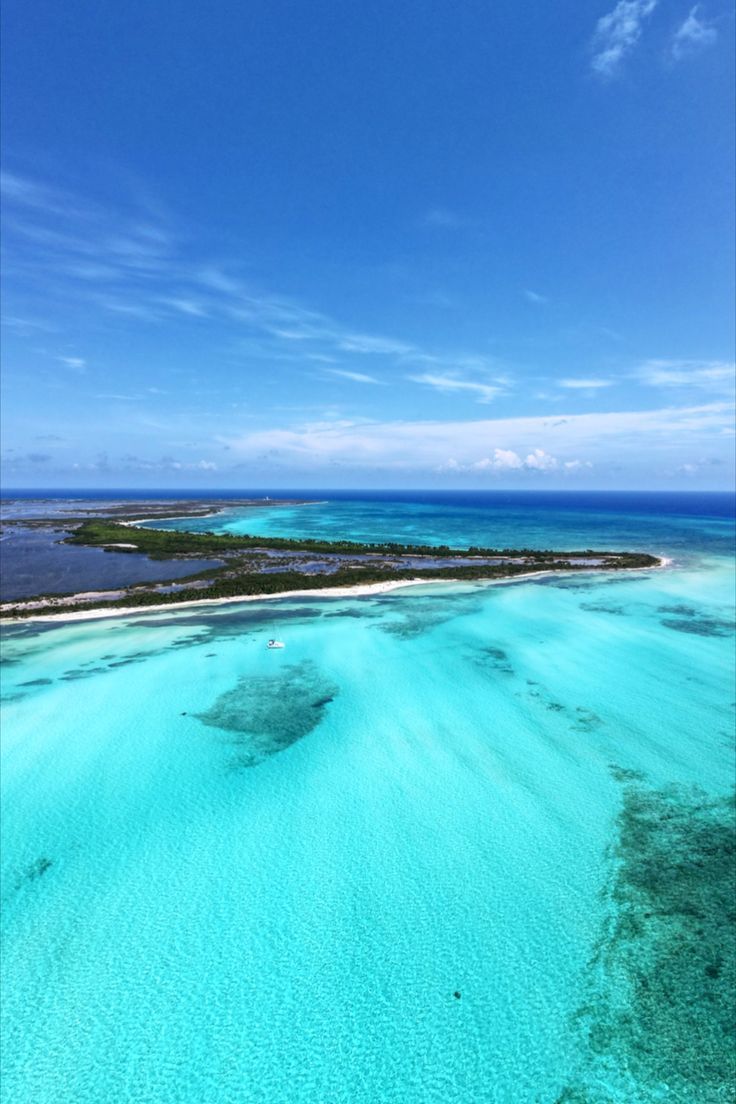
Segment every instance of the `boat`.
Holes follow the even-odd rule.
[[[268,640],[267,647],[269,649],[281,649],[285,647],[285,643],[274,639]]]

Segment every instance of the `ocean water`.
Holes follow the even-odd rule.
[[[4,630],[2,816],[2,1093],[15,1104],[140,1104],[348,1104],[461,1102],[511,1104],[709,1104],[732,1099],[734,1091],[734,675],[732,522],[726,500],[594,503],[390,502],[364,499],[258,513],[257,523],[276,532],[472,543],[641,548],[673,556],[669,569],[623,575],[582,574],[495,586],[442,584],[359,598],[262,601],[55,625],[26,624]],[[252,516],[219,520],[254,531]],[[265,650],[271,635],[287,642],[282,652]]]
[[[359,496],[316,492],[309,504],[246,508],[230,506],[224,498],[216,515],[195,519],[176,519],[147,523],[154,528],[243,535],[302,537],[332,540],[381,541],[461,547],[528,547],[570,550],[590,547],[653,550],[662,547],[685,554],[705,548],[732,556],[734,549],[734,496],[727,494],[582,493],[476,492],[446,492],[414,494],[407,492],[365,492]]]

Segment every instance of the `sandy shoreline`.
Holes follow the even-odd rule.
[[[0,620],[2,624],[17,624],[33,622],[84,621],[115,617],[165,612],[172,613],[179,609],[189,609],[195,607],[210,607],[256,601],[267,601],[301,597],[312,597],[318,600],[325,598],[352,598],[384,593],[420,585],[455,585],[460,584],[490,586],[507,584],[564,573],[552,570],[541,570],[497,579],[456,580],[444,578],[440,579],[419,578],[407,580],[389,580],[375,583],[342,587],[316,588],[264,594],[233,596],[140,606],[121,607],[109,609],[99,608],[87,610],[40,614],[23,617],[3,616]],[[659,556],[660,562],[657,568],[632,568],[631,571],[647,571],[670,566],[673,560]],[[606,574],[599,569],[580,568],[563,574]]]
[[[204,514],[178,515],[156,518],[141,518],[129,520],[119,520],[115,523],[123,526],[153,528],[152,523],[158,521],[185,520],[196,521],[215,517],[224,512],[224,508],[218,509],[212,512]]]

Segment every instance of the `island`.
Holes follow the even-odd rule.
[[[581,549],[560,551],[519,548],[452,547],[302,538],[280,538],[152,528],[156,521],[174,518],[201,518],[214,515],[224,507],[205,502],[154,504],[127,503],[84,511],[76,516],[31,519],[26,524],[64,529],[62,543],[177,563],[177,577],[154,582],[137,582],[111,590],[89,590],[66,594],[39,594],[21,600],[5,601],[0,606],[0,617],[11,619],[95,613],[100,616],[113,611],[278,596],[304,592],[365,593],[365,588],[386,590],[417,583],[486,581],[495,582],[554,572],[639,570],[662,566],[661,557],[638,551]],[[276,502],[244,500],[241,506],[282,505]],[[180,564],[192,561],[192,573],[182,575]],[[204,558],[210,562],[206,570],[195,570]]]

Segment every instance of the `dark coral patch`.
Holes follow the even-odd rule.
[[[736,805],[733,798],[711,799],[696,788],[648,789],[639,773],[613,767],[612,772],[625,788],[613,858],[615,864],[606,895],[611,910],[589,970],[589,998],[576,1017],[586,1039],[586,1057],[582,1070],[557,1100],[601,1104],[615,1098],[642,1102],[661,1098],[663,1085],[672,1104],[708,1104],[728,1097],[729,1087],[736,1084],[736,1054],[730,1037],[736,1012],[736,944],[733,927],[736,916]],[[614,1091],[612,1098],[600,1087],[604,1084]]]
[[[324,618],[338,618],[361,619],[366,619],[375,618],[377,615],[371,612],[367,609],[349,609],[332,611],[324,614]]]
[[[575,714],[575,722],[573,726],[576,731],[591,732],[602,726],[605,722],[595,712],[584,707],[576,707]]]
[[[246,608],[238,607],[230,612],[178,614],[169,617],[159,614],[146,620],[137,619],[129,624],[133,627],[147,627],[197,628],[197,634],[179,638],[174,644],[181,647],[185,642],[213,644],[217,641],[234,637],[238,637],[273,626],[275,622],[298,622],[319,619],[323,612],[315,607],[292,605],[285,607],[278,603],[254,604]]]
[[[27,867],[19,872],[12,887],[12,892],[15,893],[21,890],[25,886],[31,883],[38,881],[54,864],[53,860],[45,856],[41,856]]]
[[[227,733],[236,752],[235,765],[245,767],[256,766],[267,758],[289,747],[318,726],[328,706],[339,691],[310,661],[299,664],[281,668],[278,675],[242,677],[233,689],[220,696],[207,711],[195,715],[203,724]]]
[[[497,646],[488,645],[481,648],[475,653],[477,665],[482,668],[489,669],[506,674],[514,674],[514,669],[510,662],[507,652],[503,649]]]
[[[380,630],[388,634],[404,639],[414,638],[428,632],[442,624],[458,617],[477,612],[482,608],[475,594],[439,595],[413,596],[411,602],[403,603],[393,598],[379,598],[374,600],[374,605],[390,605],[392,611],[398,614],[397,620],[383,620],[379,625]]]
[[[660,623],[665,627],[684,633],[706,637],[729,637],[734,631],[733,623],[721,619],[705,617],[693,617],[688,619],[672,618],[662,619]]]

